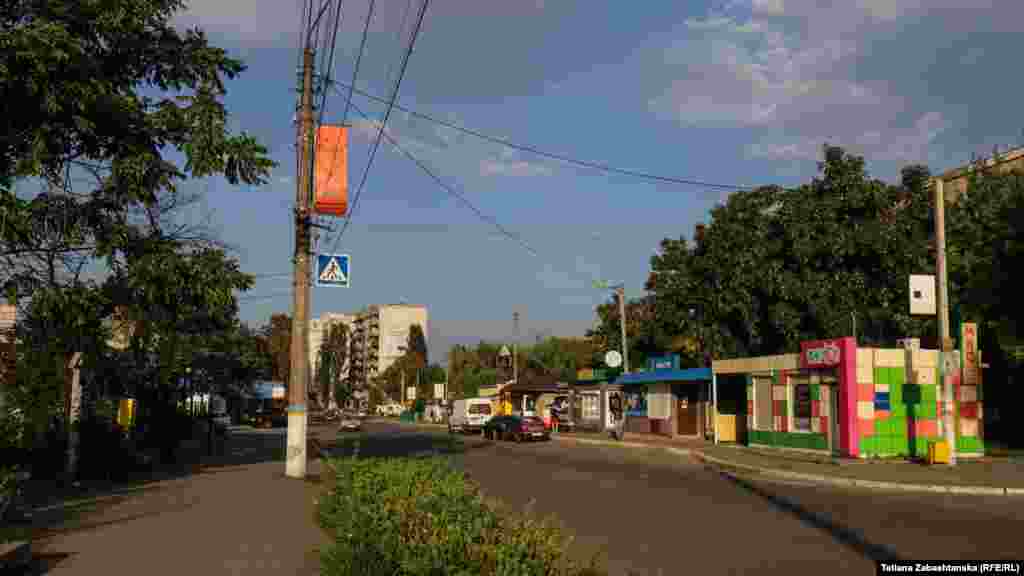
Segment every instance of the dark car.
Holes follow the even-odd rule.
[[[535,417],[512,416],[497,416],[490,419],[483,427],[483,434],[485,438],[496,440],[512,440],[519,442],[530,440],[550,440],[550,433],[545,426],[542,419]]]

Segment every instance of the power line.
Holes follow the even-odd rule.
[[[360,48],[357,57],[350,86],[354,87],[356,83],[365,46],[368,35],[368,29],[371,22],[375,6],[375,0],[370,0],[369,7],[360,44]],[[346,122],[348,114],[349,106],[351,102],[351,91],[350,91],[342,119],[342,125]]]
[[[409,14],[411,12],[412,0],[407,0],[406,6],[403,12],[402,18],[398,32],[396,35],[396,43],[400,43],[403,38]],[[393,68],[395,62],[393,59],[388,67],[385,83],[390,84],[392,80]]]
[[[342,14],[343,0],[338,0],[338,4],[336,9],[332,36],[329,53],[327,71],[322,91],[321,103],[317,125],[321,124],[326,111],[327,95],[327,88],[333,81],[331,75],[334,65],[334,57],[337,38],[342,20]]]
[[[414,31],[407,50],[404,55],[401,67],[383,120],[380,126],[367,164],[345,221],[332,246],[331,253],[335,249],[349,226],[373,163],[388,121],[394,108],[394,104],[397,99],[401,84],[406,72],[408,64],[421,28],[430,0],[423,0]]]
[[[283,272],[281,273],[272,273],[250,274],[256,279],[261,279],[283,277],[289,277],[294,274],[291,272]]]
[[[395,103],[394,108],[411,115],[487,141],[514,149],[566,163],[610,173],[635,177],[649,180],[707,188],[725,190],[750,190],[750,186],[706,182],[692,179],[661,175],[616,167],[601,163],[573,158],[565,155],[545,151],[531,145],[519,144],[506,139],[500,138],[416,111]],[[387,103],[387,100],[358,89],[351,85],[338,82],[335,87],[348,88],[350,92],[380,103]]]
[[[384,136],[392,146],[413,162],[436,183],[450,195],[455,198],[472,211],[481,219],[491,224],[505,236],[519,244],[536,257],[540,255],[520,237],[506,229],[492,217],[486,215],[463,195],[445,182],[428,167],[411,153],[400,145],[397,141],[384,131]],[[353,103],[352,107],[365,119],[370,120],[369,116]]]
[[[272,293],[265,295],[256,295],[240,296],[236,297],[236,301],[254,301],[275,299],[284,296],[288,296],[292,295],[292,291],[284,291]]]
[[[371,23],[375,8],[375,0],[370,0],[363,31],[357,56],[353,70],[351,85],[355,86],[361,66],[361,61],[365,50],[365,46],[368,36],[368,30]],[[336,148],[330,167],[329,179],[333,178],[333,173],[337,166],[339,150]],[[347,120],[351,99],[351,92],[347,97],[342,119],[343,126]],[[325,98],[327,89],[331,84],[331,79],[327,78],[323,87]],[[314,160],[312,165],[315,166],[315,151],[314,154]],[[312,189],[316,185],[314,179]],[[322,122],[322,114],[320,119]]]

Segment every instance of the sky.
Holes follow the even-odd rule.
[[[1016,36],[1024,31],[1024,3],[1017,0],[752,0],[725,2],[646,0],[642,3],[541,0],[432,0],[399,90],[398,102],[404,107],[494,136],[582,160],[690,180],[739,186],[800,184],[814,178],[825,142],[864,156],[872,176],[896,182],[901,166],[925,162],[934,172],[958,166],[994,148],[1024,144]],[[344,238],[336,240],[342,219],[324,219],[334,230],[319,239],[318,251],[351,255],[351,288],[313,288],[313,315],[404,301],[428,306],[430,358],[441,361],[451,344],[491,340],[531,342],[539,335],[581,335],[594,324],[596,306],[610,297],[591,285],[597,279],[625,283],[628,296],[641,296],[651,257],[663,238],[687,236],[727,194],[701,186],[660,183],[573,166],[489,143],[395,110],[386,128],[396,141],[479,209],[523,240],[516,243],[457,201],[387,142],[380,146]],[[227,85],[232,127],[256,135],[279,164],[266,186],[235,187],[213,180],[194,184],[204,197],[193,218],[206,218],[249,272],[262,276],[240,302],[242,319],[255,325],[291,308],[292,209],[296,176],[294,140],[301,4],[300,0],[193,0],[176,24],[203,27],[213,43],[246,62],[248,70]],[[422,0],[377,2],[355,85],[382,98],[390,94]],[[323,121],[351,123],[349,161],[350,207],[386,107],[356,95],[346,119],[346,93],[329,91]],[[333,63],[319,70],[348,85],[352,79],[369,0],[345,0]],[[518,337],[511,317],[520,312]]]

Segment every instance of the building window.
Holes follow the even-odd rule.
[[[586,420],[600,420],[600,408],[599,397],[592,395],[587,395],[582,397],[582,418]]]

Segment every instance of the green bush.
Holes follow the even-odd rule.
[[[601,574],[593,565],[583,566],[569,559],[566,540],[554,524],[527,516],[509,514],[484,499],[477,486],[439,457],[422,457],[410,459],[354,458],[328,461],[327,470],[334,470],[318,508],[318,518],[321,526],[335,541],[322,555],[322,572],[327,575],[362,576],[394,575],[411,576],[536,576],[597,576]]]

